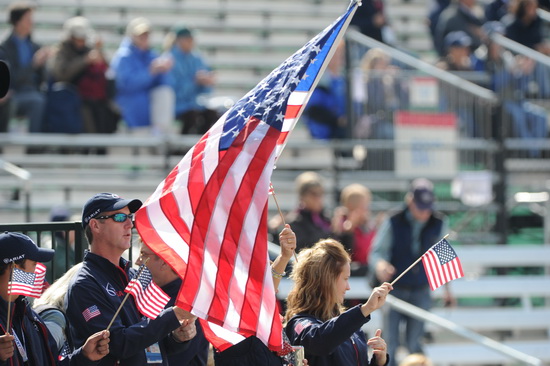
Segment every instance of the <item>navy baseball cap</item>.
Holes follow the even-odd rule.
[[[54,255],[54,250],[45,248],[39,248],[30,237],[24,234],[16,232],[6,232],[0,234],[0,262],[7,265],[8,263],[23,259],[27,259],[39,262],[46,262],[51,261]]]
[[[132,214],[135,212],[142,206],[142,202],[138,199],[124,199],[117,195],[112,193],[98,193],[88,200],[84,206],[82,214],[82,225],[84,229],[87,226],[91,219],[97,217],[100,213],[119,210],[127,206]]]
[[[189,28],[184,25],[179,25],[175,27],[174,28],[173,30],[177,38],[184,37],[193,37],[193,32]]]
[[[424,178],[419,178],[414,180],[411,184],[411,191],[414,203],[417,208],[421,210],[433,210],[433,205],[435,200],[435,196],[433,192],[433,183],[428,180]]]
[[[454,31],[452,32],[451,32],[446,35],[444,40],[446,48],[448,49],[451,47],[468,47],[472,44],[472,40],[471,38],[466,32],[462,31]]]

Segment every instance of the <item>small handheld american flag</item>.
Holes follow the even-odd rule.
[[[155,319],[162,311],[170,299],[170,298],[159,286],[154,283],[151,273],[143,263],[138,272],[138,274],[135,278],[131,280],[125,289],[125,292],[130,293],[134,296],[137,307],[141,313],[151,319]]]
[[[454,250],[445,238],[444,238],[433,246],[422,256],[422,260],[431,290],[435,290],[442,285],[452,280],[463,277],[464,275],[460,261]]]
[[[11,279],[8,284],[8,295],[22,295],[36,298],[40,297],[43,291],[46,270],[46,266],[41,263],[37,263],[34,273],[29,273],[14,267]]]

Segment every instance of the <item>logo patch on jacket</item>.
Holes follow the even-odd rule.
[[[305,319],[296,323],[294,330],[297,335],[300,335],[303,330],[311,325],[312,323],[309,319]]]
[[[100,315],[101,313],[97,305],[93,305],[83,311],[82,314],[87,322],[93,318]]]
[[[109,283],[107,283],[105,287],[106,292],[111,296],[113,297],[117,296],[117,292],[115,288]]]

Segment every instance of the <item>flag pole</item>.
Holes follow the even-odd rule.
[[[119,307],[115,313],[109,324],[106,329],[108,331],[121,310],[123,306],[127,300],[129,295],[130,295],[130,291],[128,291],[125,296]],[[140,267],[137,273],[135,278],[136,282],[144,269],[150,257],[147,257],[144,262]],[[131,290],[135,285],[135,281],[133,285],[132,284]]]
[[[423,255],[422,255],[404,271],[395,279],[391,282],[392,287],[402,276],[403,276],[412,268],[421,260]],[[446,234],[440,241],[446,239],[449,235],[450,234]],[[438,242],[431,246],[428,250],[432,248],[438,243],[440,242],[438,240]]]
[[[11,293],[11,289],[13,278],[13,272],[14,262],[10,262],[10,272],[8,290],[8,302],[7,317],[7,321],[6,334],[9,334],[10,330],[11,322],[11,297],[12,299]]]
[[[271,183],[270,182],[271,189],[271,193],[273,197],[277,208],[283,224],[283,226],[286,226],[286,223],[282,212],[278,203],[278,201],[276,197],[275,192],[273,188]],[[296,262],[298,262],[296,251],[294,251],[294,257]]]

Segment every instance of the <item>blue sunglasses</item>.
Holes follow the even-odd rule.
[[[124,222],[128,219],[130,219],[132,222],[134,219],[134,214],[116,213],[115,214],[104,216],[94,217],[97,219],[107,219],[111,218],[116,222],[120,223]]]

